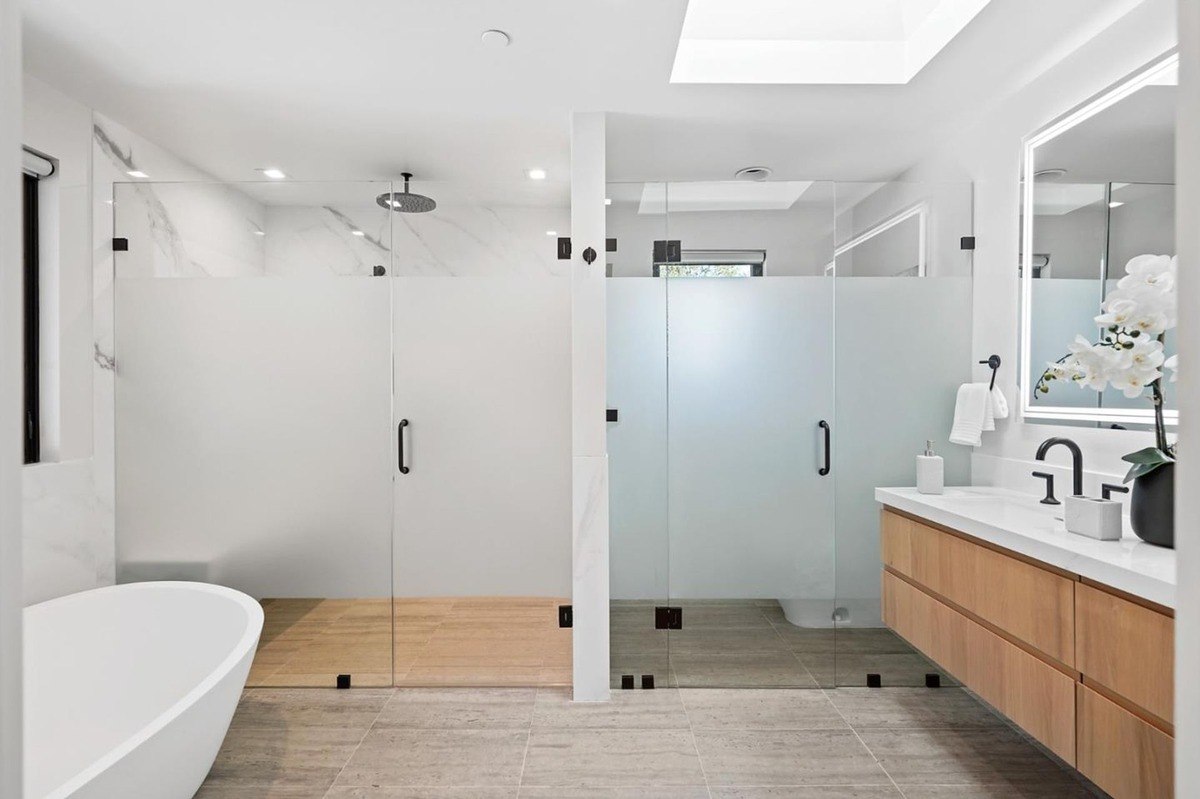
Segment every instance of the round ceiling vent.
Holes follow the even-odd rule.
[[[753,166],[738,170],[735,174],[735,179],[747,181],[765,181],[771,176],[772,172],[771,168],[760,166]]]
[[[1055,181],[1067,175],[1067,170],[1060,168],[1047,168],[1035,172],[1034,177],[1036,181]]]
[[[506,32],[496,29],[490,29],[484,31],[481,35],[481,42],[487,47],[493,49],[502,49],[510,44],[511,38]]]

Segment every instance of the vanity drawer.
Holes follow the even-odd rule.
[[[1169,616],[1081,582],[1076,592],[1076,644],[1077,664],[1085,683],[1097,683],[1169,723],[1173,723],[1174,620]]]
[[[972,620],[894,574],[883,572],[883,611],[885,623],[969,688],[1068,763],[1075,763],[1075,679]]]
[[[926,525],[908,517],[886,510],[882,517],[882,552],[885,565],[907,576],[917,583],[1069,667],[1075,667],[1074,580]]]
[[[1173,796],[1173,738],[1162,731],[1085,686],[1079,685],[1077,702],[1078,770],[1115,799],[1167,799]]]

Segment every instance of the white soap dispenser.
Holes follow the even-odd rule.
[[[917,491],[923,494],[942,494],[944,489],[944,462],[942,457],[935,454],[933,450],[933,440],[927,440],[924,453],[916,457]]]

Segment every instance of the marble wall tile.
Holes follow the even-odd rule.
[[[593,457],[577,456],[573,458],[573,590],[574,623],[573,630],[574,697],[576,701],[606,701],[609,697],[610,666],[609,583],[609,555],[608,460],[606,455]]]
[[[113,583],[114,554],[110,539],[104,536],[94,489],[91,459],[25,466],[22,470],[24,590],[24,603],[28,605],[56,597]]]
[[[372,204],[352,205],[341,203],[324,205],[271,205],[266,207],[266,273],[275,276],[346,275],[370,275],[376,265],[386,266],[388,274],[404,277],[441,276],[567,276],[567,263],[556,259],[556,239],[546,234],[567,226],[567,208],[444,204],[426,214],[392,214]],[[363,183],[362,192],[372,195],[378,188],[378,184]]]

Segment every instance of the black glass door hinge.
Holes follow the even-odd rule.
[[[682,607],[659,606],[655,608],[655,629],[679,630],[683,628],[682,613]]]
[[[123,252],[129,250],[129,246],[128,239],[123,237],[114,237],[112,240],[112,250],[115,252]]]

